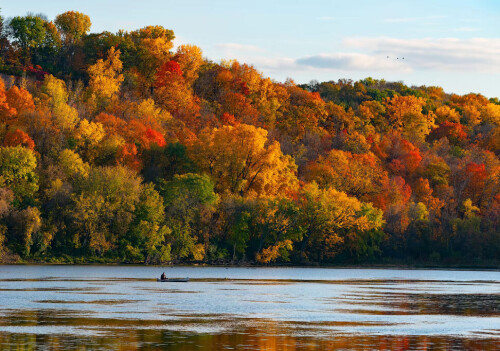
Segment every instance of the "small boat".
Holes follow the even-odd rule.
[[[189,280],[189,278],[169,278],[163,279],[157,278],[157,282],[188,282]]]

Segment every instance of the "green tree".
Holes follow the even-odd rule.
[[[152,147],[143,151],[142,155],[144,162],[144,166],[142,173],[146,181],[150,181],[157,182],[159,179],[172,180],[175,174],[180,174],[191,173],[196,171],[196,167],[194,163],[188,156],[186,146],[178,142],[169,144],[165,147]]]
[[[75,152],[68,149],[64,149],[59,155],[58,163],[67,177],[75,181],[81,180],[87,178],[89,174],[90,168],[89,164],[83,161],[79,155]]]
[[[379,229],[383,226],[382,211],[374,208],[369,204],[363,203],[358,200],[332,188],[322,190],[314,183],[310,183],[300,190],[298,199],[300,222],[304,229],[304,235],[299,247],[304,259],[314,259],[320,261],[332,259],[341,251],[346,236],[366,231]]]
[[[13,193],[10,189],[2,187],[0,190],[0,263],[5,262],[9,253],[9,251],[6,245],[8,230],[8,228],[5,222],[5,219],[12,209],[12,203],[14,199]]]
[[[136,207],[140,200],[141,190],[141,179],[132,170],[119,166],[114,167],[96,167],[91,170],[88,177],[82,183],[80,191],[73,195],[74,201],[73,217],[75,228],[75,236],[74,241],[77,248],[81,247],[89,253],[101,256],[115,248],[121,237],[127,233],[133,220]]]
[[[14,39],[14,43],[18,45],[23,52],[25,63],[29,61],[30,55],[33,49],[41,47],[46,37],[46,31],[45,20],[38,16],[29,15],[25,17],[17,16],[11,19],[9,23],[10,34]]]
[[[40,210],[36,207],[27,207],[26,209],[13,211],[10,215],[9,222],[8,238],[9,244],[13,251],[25,257],[30,256],[33,245],[37,238],[36,237],[40,231],[42,222]]]
[[[202,236],[201,219],[204,213],[212,211],[218,199],[214,191],[214,185],[211,179],[207,176],[188,173],[187,174],[174,176],[173,180],[160,184],[160,192],[164,199],[167,212],[167,222],[172,230],[171,238],[172,246],[172,252],[176,258],[183,258],[190,257],[196,258],[201,256],[201,250],[202,246],[196,244],[197,240]]]
[[[128,259],[143,261],[146,263],[160,263],[170,261],[170,245],[165,242],[167,236],[172,232],[165,224],[165,211],[162,197],[154,188],[152,184],[141,185],[141,192],[137,206],[134,214],[134,218],[127,236],[122,242],[121,245],[125,255]]]
[[[265,263],[273,262],[279,260],[286,262],[290,260],[290,253],[293,249],[292,243],[300,241],[303,235],[303,228],[299,222],[300,214],[297,204],[292,200],[285,198],[269,199],[260,201],[254,213],[254,224],[252,231],[257,240],[258,244],[256,251],[256,258],[258,262]]]
[[[0,178],[5,186],[9,188],[13,191],[15,198],[15,202],[19,205],[23,203],[34,203],[36,193],[38,190],[38,176],[36,172],[37,162],[36,158],[32,150],[19,146],[14,147],[0,147]]]

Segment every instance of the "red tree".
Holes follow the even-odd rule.
[[[34,149],[35,145],[34,141],[33,141],[29,135],[22,131],[18,129],[14,130],[16,131],[9,132],[5,135],[3,144],[5,145],[3,146],[16,146],[20,145],[24,147],[26,147],[32,150]]]

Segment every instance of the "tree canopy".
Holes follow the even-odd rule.
[[[201,48],[189,44],[174,46],[174,31],[160,26],[148,26],[130,31],[92,33],[89,16],[70,10],[55,17],[53,21],[41,15],[18,16],[0,24],[0,261],[89,261],[162,263],[167,262],[249,262],[263,264],[328,264],[368,262],[498,263],[500,248],[500,100],[473,93],[463,95],[449,94],[436,86],[413,86],[369,78],[354,82],[346,79],[298,85],[291,80],[277,83],[250,65],[233,60],[214,62],[204,57]]]

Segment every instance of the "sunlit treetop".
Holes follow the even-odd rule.
[[[69,11],[64,13],[57,16],[55,20],[55,24],[62,35],[65,42],[71,44],[72,44],[80,40],[84,35],[88,33],[91,27],[91,22],[90,17],[82,13],[75,11]]]

